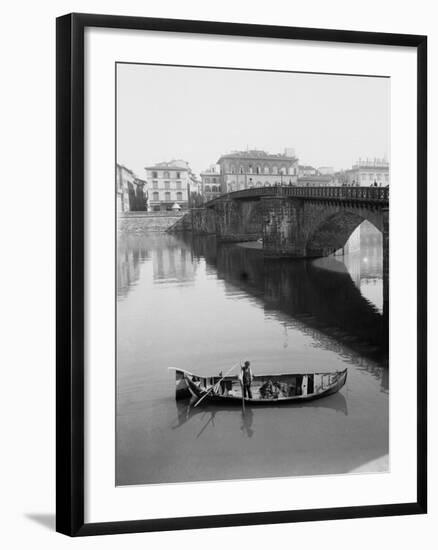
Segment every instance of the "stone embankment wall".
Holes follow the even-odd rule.
[[[167,229],[180,221],[185,216],[182,214],[178,214],[163,212],[159,212],[155,213],[151,212],[128,212],[124,213],[119,213],[117,221],[118,232],[134,233],[163,232],[169,230]]]
[[[187,212],[165,230],[170,233],[179,232],[187,232],[192,231],[192,219],[191,212]]]

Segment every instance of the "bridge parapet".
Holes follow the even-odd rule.
[[[378,202],[389,202],[389,187],[328,187],[290,187],[277,187],[276,195],[303,198],[354,200]]]
[[[226,200],[243,200],[247,199],[251,200],[267,197],[285,197],[309,199],[328,200],[368,201],[383,204],[389,202],[389,187],[333,187],[329,186],[321,187],[271,186],[273,187],[262,187],[246,189],[225,194],[205,204],[206,207],[212,207]]]

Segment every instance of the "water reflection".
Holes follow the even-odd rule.
[[[146,239],[140,239],[134,235],[125,235],[121,234],[118,238],[117,261],[117,294],[118,298],[125,297],[129,291],[131,287],[135,286],[140,276],[140,267],[141,263],[150,258],[149,247],[146,243]]]
[[[178,240],[169,235],[157,234],[143,235],[121,234],[118,238],[117,263],[117,292],[118,298],[125,298],[130,289],[136,285],[140,277],[141,264],[152,259],[153,277],[157,283],[189,283],[195,280],[197,265],[193,260],[190,242]]]
[[[348,417],[348,410],[347,401],[343,393],[339,392],[323,399],[307,402],[290,404],[272,403],[268,405],[258,405],[254,408],[247,404],[242,412],[241,424],[240,428],[243,433],[250,437],[255,434],[253,425],[254,417],[259,411],[262,415],[263,410],[290,409],[295,411],[309,409],[313,410],[317,409],[334,411],[342,414]],[[197,399],[189,399],[176,401],[176,408],[177,418],[171,429],[178,429],[193,418],[197,417],[205,421],[200,431],[197,435],[197,439],[210,425],[211,429],[215,427],[215,418],[221,414],[230,412],[235,413],[239,410],[239,406],[231,404],[207,403],[200,407],[194,407]]]
[[[226,295],[233,299],[249,299],[264,310],[266,316],[281,321],[284,328],[284,347],[287,347],[288,330],[299,330],[313,337],[315,347],[331,350],[344,355],[347,360],[358,362],[357,353],[378,363],[375,372],[380,372],[380,367],[388,364],[389,329],[387,315],[382,312],[382,261],[381,238],[369,233],[361,244],[361,251],[346,256],[322,258],[311,261],[305,260],[266,260],[259,250],[228,244],[218,244],[215,237],[193,237],[189,235],[172,236],[168,235],[127,236],[120,239],[118,257],[118,297],[123,298],[140,277],[140,264],[152,258],[153,278],[157,284],[177,282],[177,284],[194,283],[200,260],[205,259],[207,276],[216,276],[224,281]],[[376,291],[372,300],[368,288],[374,284]],[[387,378],[382,371],[380,377],[387,390]],[[354,355],[348,355],[348,348],[354,351]]]
[[[266,315],[281,320],[285,327],[301,327],[311,333],[316,342],[325,347],[333,348],[333,343],[337,341],[359,353],[380,363],[387,364],[388,356],[388,326],[387,319],[372,302],[361,293],[362,282],[372,273],[378,273],[378,252],[371,256],[376,258],[376,262],[367,264],[371,268],[363,270],[355,267],[356,281],[354,281],[346,264],[340,259],[333,257],[314,260],[273,260],[265,261],[263,254],[257,250],[230,245],[218,245],[215,239],[195,238],[191,241],[196,257],[204,257],[208,264],[214,267],[220,277],[224,279],[227,294],[234,299],[250,296],[263,307]],[[357,263],[361,262],[362,255],[355,255]],[[354,257],[347,260],[352,266]],[[325,334],[329,339],[320,338]],[[365,253],[370,254],[369,250],[365,249]]]
[[[314,261],[265,261],[260,251],[233,245],[218,245],[215,238],[151,234],[120,237],[118,244],[117,365],[117,446],[116,481],[118,485],[317,474],[344,473],[388,455],[388,329],[385,314],[362,289],[371,281],[381,282],[377,243],[363,243],[360,267],[351,255]],[[218,374],[243,357],[250,357],[255,373],[331,371],[349,366],[347,385],[335,395],[309,403],[287,406],[274,404],[258,408],[247,406],[244,415],[240,407],[209,404],[194,408],[191,402],[174,401],[175,381],[166,368],[176,366],[204,375]]]

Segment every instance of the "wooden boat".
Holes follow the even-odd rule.
[[[339,371],[323,373],[283,374],[272,374],[254,375],[251,386],[252,398],[245,397],[244,401],[249,404],[298,403],[322,398],[337,392],[344,386],[347,376],[347,369]],[[176,399],[182,399],[192,396],[203,402],[218,402],[242,404],[242,386],[238,375],[231,375],[223,377],[219,375],[208,377],[199,376],[182,369],[174,369],[176,377]]]

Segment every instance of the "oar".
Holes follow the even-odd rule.
[[[201,402],[213,389],[217,387],[220,383],[233,369],[237,367],[240,363],[236,363],[238,364],[233,365],[217,383],[213,386],[198,400],[194,406],[195,407],[197,407]]]

